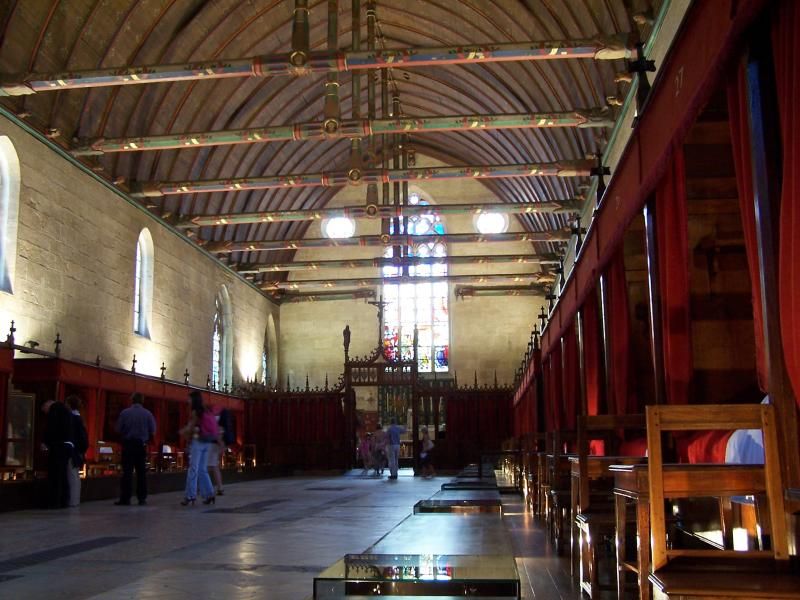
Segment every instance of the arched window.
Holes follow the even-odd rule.
[[[232,320],[230,299],[227,288],[223,285],[216,296],[212,338],[212,350],[211,383],[213,388],[222,389],[224,385],[232,386],[232,365],[233,349]]]
[[[19,200],[20,186],[20,169],[18,157],[11,140],[6,136],[0,136],[0,290],[13,294],[13,283],[16,259]]]
[[[269,378],[268,371],[269,371],[268,364],[268,353],[267,342],[265,338],[265,344],[262,352],[261,367],[261,384],[266,386]]]
[[[223,365],[222,360],[222,342],[224,334],[224,327],[219,295],[218,295],[215,301],[215,313],[213,326],[212,347],[212,367],[211,382],[213,388],[219,389],[222,378]]]
[[[144,228],[140,233],[137,243],[135,263],[134,294],[133,329],[135,333],[150,338],[152,311],[153,283],[153,243],[151,235],[148,229]]]
[[[387,304],[384,313],[384,349],[386,357],[393,360],[411,360],[413,356],[413,343],[415,326],[418,334],[417,348],[418,366],[419,372],[447,372],[449,363],[449,341],[448,286],[446,281],[430,281],[429,279],[447,275],[447,262],[435,262],[436,258],[446,259],[447,251],[444,241],[430,240],[403,248],[404,256],[431,259],[429,263],[405,267],[388,266],[383,268],[383,297]],[[407,218],[409,234],[429,236],[445,234],[445,228],[439,217],[433,210],[429,213]],[[420,278],[418,283],[391,283],[392,278],[407,275],[412,278]],[[408,203],[424,205],[429,204],[417,194],[410,194]],[[384,255],[392,258],[394,249],[387,248]],[[394,234],[394,223],[390,227],[390,233]],[[403,233],[403,225],[401,221],[399,233]]]

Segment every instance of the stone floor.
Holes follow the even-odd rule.
[[[117,507],[106,501],[87,503],[79,508],[59,511],[28,511],[0,514],[0,598],[19,599],[159,598],[164,600],[191,598],[265,598],[271,600],[305,600],[311,598],[313,577],[344,554],[412,546],[414,541],[440,552],[460,549],[457,538],[432,541],[424,528],[409,518],[415,501],[433,496],[447,478],[413,478],[409,470],[395,482],[354,476],[273,479],[230,485],[214,506],[181,507],[179,494],[151,495],[146,506]],[[552,556],[542,531],[515,496],[504,496],[503,533],[490,526],[479,547],[514,550],[523,588],[523,598],[579,598],[568,576],[568,562]],[[475,527],[473,516],[461,527]]]

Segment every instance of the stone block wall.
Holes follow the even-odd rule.
[[[11,319],[15,319],[17,344],[36,339],[43,349],[52,350],[57,331],[65,342],[61,346],[64,357],[94,362],[98,354],[104,364],[129,370],[134,353],[137,359],[137,372],[159,376],[162,362],[167,366],[167,378],[182,381],[185,368],[189,370],[191,383],[203,386],[211,369],[211,343],[216,294],[222,285],[226,286],[231,300],[234,338],[233,375],[236,380],[258,376],[268,319],[271,315],[279,332],[278,308],[252,287],[138,207],[134,206],[8,120],[0,118],[0,135],[9,137],[18,155],[21,176],[16,267],[12,282],[13,293],[0,292],[0,332],[4,336]],[[133,298],[136,245],[141,229],[147,227],[154,242],[154,279],[152,325],[149,339],[133,333]]]

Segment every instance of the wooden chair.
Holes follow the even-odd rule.
[[[578,463],[579,475],[577,483],[576,498],[572,498],[571,539],[572,563],[573,573],[577,572],[576,565],[579,561],[579,578],[581,589],[591,597],[596,597],[600,590],[598,578],[598,541],[615,533],[615,518],[613,492],[610,486],[603,490],[602,482],[610,482],[612,476],[608,469],[612,464],[643,462],[645,457],[589,456],[590,441],[594,439],[604,439],[606,446],[606,454],[613,455],[617,453],[618,431],[642,430],[646,429],[645,414],[610,415],[580,416],[578,420]],[[613,589],[617,590],[615,580]]]
[[[565,451],[565,447],[575,443],[576,435],[575,431],[556,431],[549,434],[548,445],[548,466],[547,517],[548,529],[557,554],[563,553],[567,545],[567,536],[571,502],[569,453]]]
[[[734,598],[800,598],[800,575],[789,573],[789,552],[774,407],[769,405],[706,405],[701,406],[647,406],[647,429],[649,456],[650,522],[652,545],[652,572],[650,576],[656,600],[667,598],[683,600]],[[667,485],[671,497],[721,496],[727,494],[747,479],[753,493],[765,490],[772,529],[772,549],[768,551],[746,551],[691,549],[672,549],[668,547],[665,508],[665,474],[681,483],[679,487],[673,482]],[[684,431],[714,429],[757,429],[763,432],[765,455],[764,468],[755,470],[761,481],[752,478],[753,466],[726,465],[725,476],[711,480],[704,474],[702,465],[679,465],[664,469],[662,450],[662,433],[666,431]]]

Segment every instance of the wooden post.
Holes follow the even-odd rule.
[[[654,404],[660,405],[665,403],[666,394],[662,320],[661,292],[660,277],[658,262],[658,243],[656,231],[655,197],[651,196],[644,208],[644,216],[648,285],[648,301],[650,325],[651,357],[653,365],[654,381]]]
[[[779,225],[781,190],[781,151],[779,133],[778,109],[771,48],[770,21],[764,18],[755,30],[747,58],[747,86],[749,123],[752,157],[753,187],[759,257],[759,285],[761,293],[765,356],[770,399],[777,412],[779,446],[782,457],[782,474],[785,486],[796,487],[800,484],[800,462],[798,458],[797,408],[785,367],[781,338],[778,287]]]

